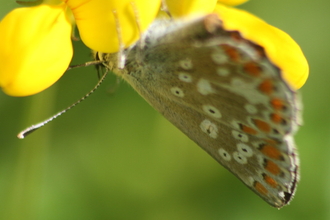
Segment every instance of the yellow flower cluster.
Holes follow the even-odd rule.
[[[14,9],[4,17],[0,24],[0,86],[6,94],[14,96],[26,96],[35,94],[42,91],[52,85],[62,76],[69,65],[73,55],[71,39],[73,28],[77,26],[81,38],[85,45],[93,50],[109,53],[119,52],[120,41],[126,48],[138,39],[140,31],[144,31],[156,17],[161,5],[161,0],[47,0],[35,7],[26,7]],[[284,77],[293,89],[298,89],[304,84],[308,76],[308,64],[299,46],[285,33],[269,25],[263,21],[247,12],[229,7],[235,5],[243,3],[248,0],[165,0],[169,10],[174,17],[189,16],[200,14],[217,13],[223,21],[226,29],[231,30],[237,30],[246,38],[264,47],[270,59],[283,70]],[[121,36],[117,35],[119,27]]]

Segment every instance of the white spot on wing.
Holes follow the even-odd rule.
[[[231,156],[227,151],[222,148],[221,147],[218,151],[219,155],[226,161],[230,161],[231,160]]]
[[[184,92],[182,91],[183,90],[177,87],[172,87],[171,89],[171,93],[178,97],[182,97],[180,98],[184,97]]]
[[[234,152],[233,154],[233,158],[239,163],[242,164],[246,164],[247,162],[247,158],[245,156],[238,152]]]
[[[193,68],[193,65],[191,59],[186,58],[186,59],[179,61],[180,67],[181,67],[186,70],[189,70]]]
[[[223,64],[228,63],[228,57],[221,51],[215,50],[217,51],[215,51],[211,54],[211,58],[215,63],[220,65]]]
[[[203,95],[209,95],[207,94],[215,93],[215,92],[212,87],[210,82],[208,80],[204,79],[200,79],[197,84],[197,90]]]
[[[231,73],[230,72],[227,68],[223,67],[220,67],[216,69],[217,74],[220,76],[227,76]]]
[[[221,118],[222,116],[219,110],[213,106],[211,105],[203,105],[203,108],[204,112],[205,112],[209,115],[215,118]]]
[[[246,183],[247,185],[252,186],[255,180],[252,176],[249,176],[247,180],[249,181]]]
[[[246,104],[244,107],[248,113],[252,114],[256,114],[258,112],[257,108],[253,105],[249,104]]]
[[[210,121],[206,119],[205,120],[201,122],[200,127],[203,132],[207,134],[212,138],[217,138],[218,134],[218,129],[216,125]]]
[[[248,142],[249,139],[247,135],[239,132],[235,130],[232,130],[232,134],[234,138],[239,140],[243,142]]]
[[[190,74],[184,72],[180,72],[179,74],[179,78],[181,81],[189,83],[192,82],[192,78]]]
[[[238,152],[244,156],[247,157],[251,157],[253,155],[253,151],[250,146],[247,145],[243,143],[238,143],[237,146]]]
[[[218,84],[222,87],[225,88],[230,91],[247,99],[248,102],[252,104],[256,104],[260,103],[264,104],[269,102],[269,97],[268,97],[262,93],[257,89],[258,85],[261,82],[258,80],[253,81],[255,82],[246,82],[242,79],[237,77],[235,77],[231,80],[231,84]]]

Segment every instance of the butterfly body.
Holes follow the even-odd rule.
[[[265,54],[263,48],[245,39],[237,31],[226,31],[217,15],[212,14],[195,20],[185,21],[173,21],[161,20],[154,23],[136,44],[124,51],[125,61],[124,68],[118,68],[118,54],[107,54],[97,53],[97,59],[104,60],[104,65],[128,82],[147,101],[157,110],[221,164],[229,170],[251,189],[271,205],[280,208],[292,199],[299,177],[298,173],[299,163],[294,144],[293,135],[297,127],[298,116],[297,101],[294,93],[282,78],[280,69],[271,63]]]

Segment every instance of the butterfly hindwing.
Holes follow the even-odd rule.
[[[271,205],[277,207],[281,207],[289,202],[294,193],[298,177],[298,161],[292,136],[297,126],[297,105],[294,93],[284,81],[281,76],[281,71],[268,60],[263,48],[241,37],[239,32],[224,30],[221,22],[216,15],[210,15],[191,21],[174,22],[168,21],[156,21],[142,37],[142,41],[125,51],[126,55],[126,64],[123,70],[116,68],[116,56],[107,54],[103,57],[111,68],[129,83],[157,110],[220,163],[234,174],[251,189]]]

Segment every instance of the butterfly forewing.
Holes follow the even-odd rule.
[[[290,201],[295,189],[298,178],[298,161],[292,136],[296,128],[297,114],[295,94],[282,79],[280,70],[268,60],[262,48],[241,37],[238,31],[224,31],[220,19],[215,15],[210,15],[191,21],[158,21],[153,24],[142,38],[143,43],[138,43],[126,51],[126,67],[122,70],[116,68],[116,55],[106,54],[102,57],[113,70],[127,81],[157,110],[220,163],[233,173],[251,189],[271,205],[277,207],[281,207]]]

